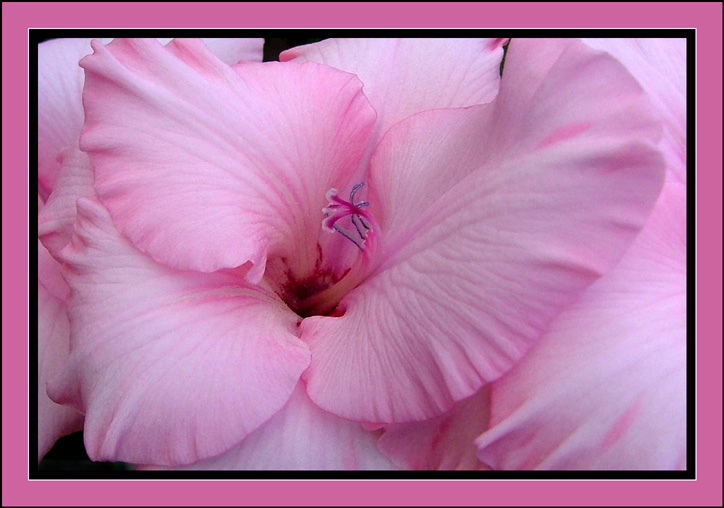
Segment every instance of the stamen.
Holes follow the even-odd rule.
[[[332,232],[337,232],[355,244],[360,250],[364,250],[364,243],[368,234],[372,229],[371,222],[373,222],[371,216],[361,209],[370,206],[370,203],[366,201],[355,203],[355,197],[357,193],[365,184],[362,182],[353,186],[350,195],[350,201],[346,201],[338,196],[338,191],[333,188],[328,191],[325,196],[329,203],[322,211],[325,217],[322,222],[322,227],[325,231]],[[337,224],[338,221],[349,216],[352,224],[355,228],[356,234],[352,231],[348,230]]]
[[[363,252],[363,243],[364,239],[358,239],[351,233],[338,225],[334,225],[334,229],[341,234],[346,238],[351,241]]]
[[[368,221],[362,216],[358,216],[362,224],[367,230],[371,230],[372,228]]]
[[[357,215],[352,215],[351,217],[351,221],[352,223],[355,227],[360,237],[364,239],[366,237],[367,231],[368,230],[362,231],[360,221]]]
[[[358,190],[365,186],[365,182],[361,182],[355,185],[354,185],[350,193],[350,203],[354,203],[355,196]]]

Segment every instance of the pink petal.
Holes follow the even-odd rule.
[[[297,317],[275,297],[243,281],[243,273],[232,272],[208,274],[177,271],[157,264],[136,250],[114,228],[109,214],[96,199],[79,199],[76,233],[71,244],[61,253],[65,263],[65,275],[72,290],[69,309],[72,336],[70,361],[61,376],[52,384],[49,394],[58,402],[75,405],[85,413],[85,444],[92,460],[118,460],[143,463],[186,464],[213,456],[228,450],[277,412],[287,401],[310,359],[306,346],[297,339]]]
[[[116,40],[108,46],[94,44],[95,53],[81,62],[87,73],[84,95],[86,122],[80,148],[88,152],[95,171],[95,188],[120,229],[136,246],[157,260],[175,268],[208,271],[254,263],[248,278],[257,283],[262,277],[267,255],[295,255],[300,271],[313,269],[317,256],[316,241],[327,189],[345,183],[355,168],[375,118],[355,77],[327,67],[310,64],[242,64],[233,71],[209,53],[199,41],[177,39],[165,48],[150,40]]]
[[[309,399],[301,382],[283,409],[257,430],[245,438],[243,442],[225,454],[191,465],[186,469],[215,470],[385,470],[396,468],[376,449],[377,434],[366,431],[357,423],[336,417],[316,407]]]
[[[312,317],[302,322],[302,338],[309,343],[314,360],[304,375],[310,397],[324,409],[344,417],[367,422],[398,423],[437,417],[507,371],[517,362],[563,308],[620,258],[644,222],[661,188],[663,161],[652,145],[659,131],[639,87],[616,61],[577,42],[513,40],[500,93],[492,105],[421,113],[396,125],[386,134],[372,160],[369,208],[380,224],[381,259],[373,275],[341,301],[342,317]]]
[[[317,43],[293,48],[280,55],[280,60],[301,62],[308,61],[322,63],[357,75],[364,84],[364,92],[377,112],[378,120],[370,142],[370,148],[374,148],[382,135],[395,123],[413,114],[430,109],[459,107],[490,102],[496,95],[500,80],[500,65],[503,55],[504,39],[328,39]]]
[[[80,133],[83,123],[83,111],[81,103],[81,95],[83,84],[83,71],[78,65],[79,60],[90,51],[89,41],[85,39],[57,39],[38,44],[38,191],[45,200],[53,189],[61,165],[56,158],[64,147],[73,143]]]
[[[477,459],[474,441],[488,427],[489,417],[490,394],[488,388],[484,388],[473,396],[460,402],[451,410],[441,417],[421,422],[394,425],[387,427],[378,444],[381,451],[397,465],[405,469],[418,470],[486,470],[490,468]]]
[[[559,316],[548,333],[520,364],[492,386],[492,426],[477,441],[480,458],[497,469],[673,469],[686,467],[686,306],[685,189],[676,176],[671,176],[645,228],[620,264],[590,288],[578,303]]]
[[[42,459],[58,438],[76,431],[82,428],[82,415],[72,408],[62,406],[50,400],[46,392],[46,382],[59,373],[69,354],[69,326],[66,308],[67,287],[62,279],[60,266],[49,254],[39,241],[38,244],[39,279],[38,284],[38,462]]]
[[[38,45],[38,167],[39,191],[46,199],[52,190],[61,165],[56,159],[62,149],[75,142],[81,131],[83,124],[83,111],[81,102],[84,74],[78,64],[80,60],[91,52],[90,39],[59,39],[44,42]],[[263,39],[202,39],[213,53],[228,64],[235,64],[241,60],[261,61],[263,56]],[[165,44],[173,39],[158,39]],[[113,39],[104,39],[105,44]]]
[[[62,275],[60,266],[53,258],[45,247],[38,240],[38,279],[48,293],[60,302],[65,303],[68,299],[70,295],[70,290],[65,280]]]
[[[76,202],[79,198],[95,196],[95,192],[93,188],[93,174],[88,155],[71,145],[63,151],[62,164],[55,186],[44,207],[39,213],[38,222],[38,234],[40,239],[50,252],[55,256],[69,243],[73,234],[76,215]]]
[[[228,65],[234,65],[242,61],[255,62],[261,62],[263,59],[263,51],[264,39],[260,38],[205,38],[201,39],[212,53],[222,61]],[[168,38],[159,38],[158,41],[165,45],[174,39]]]
[[[624,64],[646,91],[664,122],[664,136],[662,146],[671,170],[685,183],[686,179],[686,39],[664,39],[660,38],[638,39],[583,39],[586,44],[596,49],[607,51]]]

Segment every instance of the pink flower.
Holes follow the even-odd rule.
[[[661,190],[664,162],[656,147],[661,128],[640,86],[617,60],[575,41],[512,41],[498,92],[502,40],[330,40],[284,53],[281,63],[243,63],[230,67],[195,40],[176,40],[164,47],[153,41],[117,40],[106,46],[97,41],[81,65],[85,70],[83,132],[52,192],[75,196],[74,226],[48,205],[40,226],[69,286],[70,359],[48,390],[54,400],[83,412],[86,448],[91,458],[170,466],[262,468],[391,468],[376,449],[377,427],[439,418],[529,358],[527,352],[563,310],[620,260],[646,220]],[[572,357],[569,369],[589,358]]]
[[[484,468],[505,469],[684,469],[686,465],[686,117],[685,39],[652,40],[592,39],[584,41],[591,47],[609,52],[627,66],[650,96],[664,122],[664,134],[660,146],[666,156],[667,170],[666,182],[648,222],[620,263],[591,287],[557,319],[529,354],[503,377],[444,416],[429,422],[389,427],[380,442],[381,449],[398,464],[408,467],[456,469]],[[446,446],[430,446],[435,442],[445,442]]]

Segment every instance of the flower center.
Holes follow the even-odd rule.
[[[366,201],[356,201],[356,196],[365,183],[359,183],[352,188],[348,201],[339,197],[337,189],[331,189],[325,194],[329,204],[323,209],[322,230],[331,233],[338,233],[348,241],[354,244],[357,250],[357,256],[352,254],[338,242],[321,242],[329,248],[323,249],[322,244],[317,244],[318,258],[313,272],[302,278],[297,277],[283,265],[275,267],[268,265],[272,272],[277,270],[277,276],[270,274],[273,280],[284,280],[277,291],[291,309],[304,318],[314,315],[328,315],[348,292],[361,283],[369,271],[372,255],[376,245],[375,236],[376,224],[373,218],[366,209],[371,204]],[[340,315],[341,310],[337,308],[335,314]],[[336,260],[335,255],[341,258]]]

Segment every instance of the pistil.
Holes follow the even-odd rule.
[[[365,201],[355,202],[357,193],[364,187],[364,183],[358,183],[351,189],[349,201],[342,199],[336,189],[330,189],[325,196],[330,204],[322,210],[325,216],[322,222],[322,227],[326,232],[338,233],[351,242],[359,249],[360,253],[350,268],[340,280],[325,289],[297,302],[297,312],[301,315],[324,315],[334,309],[344,296],[362,282],[369,272],[373,252],[376,250],[376,224],[373,218],[366,209],[371,203]],[[348,218],[352,228],[344,227],[339,221]]]

